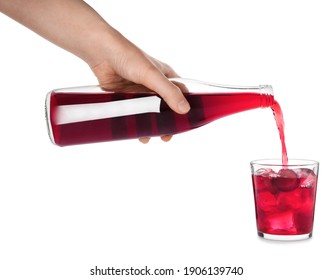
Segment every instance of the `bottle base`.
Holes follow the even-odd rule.
[[[294,235],[280,235],[268,234],[261,232],[258,231],[258,236],[268,240],[283,241],[295,241],[308,239],[312,237],[312,232],[306,234]]]

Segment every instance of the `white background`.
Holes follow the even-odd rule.
[[[154,138],[147,146],[135,140],[61,148],[51,144],[48,138],[44,114],[44,97],[50,89],[61,87],[96,84],[96,79],[86,64],[71,54],[53,45],[0,13],[0,134],[0,279],[137,279],[137,277],[98,277],[89,275],[90,269],[95,267],[140,268],[146,265],[152,268],[172,268],[182,272],[170,277],[149,277],[153,279],[197,279],[183,276],[183,268],[187,266],[243,266],[245,275],[225,279],[311,279],[330,274],[332,190],[329,178],[331,167],[331,86],[332,44],[330,39],[332,22],[330,1],[293,1],[285,0],[181,1],[123,0],[119,1],[87,1],[112,25],[149,54],[171,65],[181,76],[225,84],[246,85],[271,84],[274,88],[275,97],[283,108],[286,125],[286,135],[289,157],[315,159],[321,162],[314,235],[311,240],[289,243],[264,241],[256,235],[254,208],[249,162],[256,158],[281,157],[281,147],[271,109],[259,109],[227,117],[191,132],[176,136],[168,144]],[[208,279],[223,279],[211,275]]]

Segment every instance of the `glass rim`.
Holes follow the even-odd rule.
[[[319,165],[319,161],[315,160],[307,159],[302,159],[292,158],[288,159],[288,163],[287,165],[283,165],[282,163],[282,159],[274,158],[265,158],[267,159],[263,159],[251,160],[250,165],[270,166],[290,166],[288,167],[297,166],[302,166]]]

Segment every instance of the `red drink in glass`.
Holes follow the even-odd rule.
[[[289,160],[287,167],[279,161],[275,160],[258,160],[251,162],[254,191],[255,205],[258,234],[263,237],[270,239],[285,240],[296,240],[311,237],[313,228],[314,215],[318,170],[318,162],[306,160]]]

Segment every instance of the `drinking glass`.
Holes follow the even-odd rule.
[[[312,237],[313,227],[319,164],[319,162],[313,160],[295,159],[289,159],[287,165],[283,165],[280,159],[263,159],[261,160],[255,160],[250,163],[251,167],[255,206],[258,235],[266,239],[277,240],[300,240]]]

